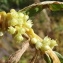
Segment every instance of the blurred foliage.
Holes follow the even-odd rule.
[[[4,10],[7,11],[8,11],[12,8],[17,9],[17,10],[29,5],[34,2],[32,1],[34,0],[0,0],[0,11]]]
[[[34,0],[0,0],[0,11],[5,10],[5,11],[9,11],[12,7],[13,8],[17,10],[21,9],[35,2]],[[38,0],[42,2],[43,1],[48,1],[46,0]],[[61,0],[55,0],[58,1],[63,1]],[[55,1],[53,0],[52,0],[50,1]]]

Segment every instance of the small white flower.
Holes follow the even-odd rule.
[[[42,47],[43,46],[42,42],[38,41],[36,43],[36,48],[38,49]]]
[[[24,34],[25,33],[25,29],[24,28],[20,28],[18,31],[18,33]]]
[[[11,9],[10,12],[12,18],[18,18],[18,13],[13,9]]]
[[[37,39],[36,38],[32,38],[31,41],[34,45],[35,44],[37,43]]]
[[[46,51],[50,49],[51,48],[47,45],[43,45],[41,48],[42,51]]]
[[[14,27],[10,26],[9,28],[8,26],[8,32],[12,34],[13,34],[17,31],[16,30]]]
[[[27,22],[27,26],[30,28],[31,28],[33,24],[32,25],[32,20],[28,20]]]
[[[28,14],[27,16],[26,14],[24,17],[24,21],[25,19],[27,21],[29,18]]]
[[[18,25],[20,26],[24,23],[23,19],[20,18],[16,20],[18,20]]]
[[[55,40],[51,40],[51,42],[50,47],[53,48],[53,47],[58,45]]]
[[[18,23],[17,19],[13,18],[15,19],[12,19],[8,21],[8,25],[13,26],[17,25]]]
[[[50,38],[47,36],[46,36],[43,41],[43,44],[46,45],[50,45],[51,39],[52,38]]]
[[[18,13],[19,17],[19,18],[23,18],[24,16],[24,14],[20,12]]]
[[[15,26],[16,29],[18,33],[23,34],[25,33],[25,28],[24,28],[21,26]]]
[[[22,35],[18,33],[18,34],[15,35],[14,39],[19,42],[23,40],[23,39]]]
[[[33,23],[32,25],[32,20],[29,20],[23,24],[28,28],[28,29],[32,27]]]

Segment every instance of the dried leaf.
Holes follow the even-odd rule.
[[[30,17],[33,16],[38,13],[43,9],[45,8],[49,8],[50,10],[55,11],[63,10],[63,2],[53,1],[44,1],[46,2],[42,2],[35,4],[33,4],[24,8],[18,12],[22,12],[28,14]]]

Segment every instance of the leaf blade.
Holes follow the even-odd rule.
[[[30,17],[35,15],[45,8],[48,8],[53,11],[63,10],[63,2],[53,1],[44,1],[46,2],[42,2],[35,4],[30,5],[26,7],[19,11],[19,12],[23,12],[29,15]],[[37,9],[38,9],[38,10],[37,11]]]
[[[58,57],[61,63],[63,63],[63,56],[59,53],[55,51],[54,50],[55,53]]]
[[[47,53],[46,55],[45,53],[44,58],[47,63],[52,63],[52,61],[49,55]]]

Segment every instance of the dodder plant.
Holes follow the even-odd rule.
[[[0,12],[0,26],[1,24],[0,28],[1,32],[0,30],[0,36],[3,36],[4,32],[5,31],[10,32],[8,33],[12,34],[13,38],[14,38],[15,42],[23,42],[23,41],[26,37],[28,41],[27,43],[26,41],[22,47],[23,48],[19,50],[13,55],[11,55],[8,61],[5,62],[8,63],[13,63],[13,62],[17,63],[22,55],[27,49],[29,45],[29,42],[31,45],[35,45],[35,48],[39,50],[44,54],[46,54],[46,58],[45,59],[47,63],[53,63],[51,62],[56,63],[62,63],[63,62],[63,58],[59,53],[55,52],[51,49],[55,48],[53,47],[58,45],[57,44],[56,41],[52,39],[47,36],[43,39],[41,38],[36,34],[35,34],[33,29],[32,28],[32,24],[33,26],[32,20],[29,19],[29,15],[31,17],[32,16],[39,12],[44,8],[48,8],[47,7],[51,9],[52,10],[56,11],[61,10],[63,9],[63,3],[59,2],[42,2],[40,3],[31,5],[27,7],[26,7],[23,9],[19,11],[18,12],[13,9],[9,10],[11,11],[7,13],[3,11],[4,12]]]

